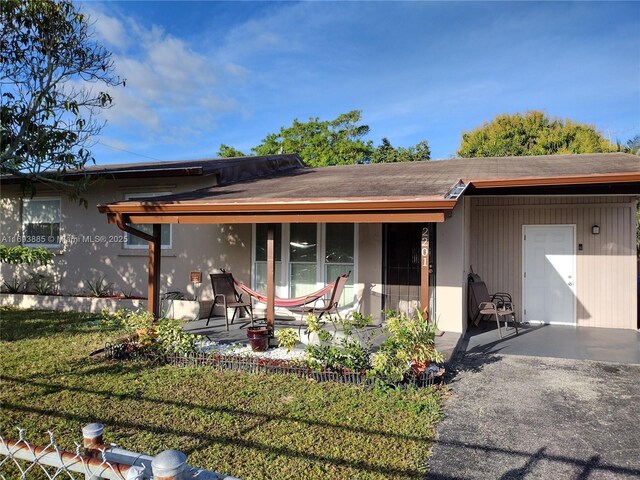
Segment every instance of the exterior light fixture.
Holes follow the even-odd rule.
[[[591,231],[593,235],[598,235],[600,232],[600,227],[597,225],[593,225]]]

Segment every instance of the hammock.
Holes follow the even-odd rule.
[[[317,300],[332,291],[335,285],[335,282],[328,285],[326,285],[321,289],[312,293],[310,293],[304,296],[292,298],[287,298],[275,297],[275,306],[285,308],[300,307]],[[242,291],[246,293],[251,297],[262,303],[267,303],[267,295],[258,292],[247,287],[244,283],[237,281],[234,276],[233,280],[235,285]]]

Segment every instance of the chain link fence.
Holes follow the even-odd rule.
[[[82,429],[83,437],[83,446],[76,442],[75,452],[65,452],[60,449],[52,432],[48,432],[50,441],[44,447],[31,445],[27,440],[23,429],[18,428],[18,440],[11,440],[0,434],[0,480],[97,480],[101,479],[118,480],[239,480],[234,477],[192,467],[186,464],[187,456],[176,450],[161,451],[156,457],[126,450],[103,442],[104,427],[100,424],[89,424]]]

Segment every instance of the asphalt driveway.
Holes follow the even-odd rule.
[[[447,406],[447,416],[439,427],[438,437],[429,462],[429,479],[636,479],[640,478],[640,365],[626,365],[582,360],[467,353],[457,364],[458,371],[450,383],[452,393]]]

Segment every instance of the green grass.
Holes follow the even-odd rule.
[[[29,440],[46,445],[46,429],[54,431],[61,444],[69,450],[81,437],[81,426],[91,422],[105,423],[105,440],[121,447],[154,455],[165,449],[175,448],[187,454],[189,464],[246,479],[397,479],[422,478],[435,427],[442,415],[442,392],[436,389],[378,392],[358,387],[331,383],[319,383],[283,375],[262,375],[215,371],[208,368],[183,368],[153,365],[140,362],[121,363],[89,358],[89,352],[102,347],[107,340],[117,338],[120,332],[103,332],[93,316],[69,313],[0,309],[0,400],[1,404],[0,433],[7,438],[17,438],[16,426],[25,427]]]

